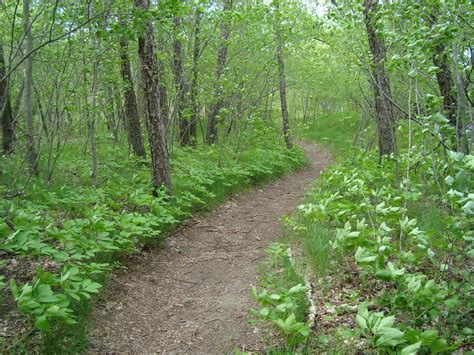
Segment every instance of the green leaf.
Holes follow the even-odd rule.
[[[288,328],[292,326],[296,321],[296,317],[294,313],[291,313],[287,318],[285,321],[285,325],[287,329]]]
[[[71,271],[69,269],[69,271],[62,275],[60,279],[60,282],[63,282],[67,280],[71,275]]]
[[[395,317],[393,316],[383,317],[378,325],[379,330],[380,329],[390,327],[392,327],[395,321]]]
[[[299,331],[300,334],[305,337],[308,337],[310,333],[310,328],[307,326],[303,326]]]
[[[399,329],[393,328],[383,328],[383,335],[378,338],[376,342],[377,347],[378,346],[396,346],[406,341],[406,340],[402,339],[404,332],[400,331]]]
[[[419,348],[421,347],[422,343],[421,341],[414,344],[409,345],[405,347],[401,350],[401,355],[405,355],[416,354]]]
[[[357,314],[356,317],[355,321],[358,326],[363,330],[367,329],[367,324],[366,319],[365,319],[359,314]]]
[[[97,293],[100,291],[98,291],[102,286],[102,285],[98,283],[92,282],[93,283],[89,284],[85,290],[90,293]]]
[[[444,301],[444,304],[450,309],[454,309],[458,303],[458,299],[454,297]]]
[[[378,269],[375,276],[380,279],[384,281],[390,281],[391,279],[391,274],[390,270],[386,269]]]
[[[9,286],[12,293],[15,299],[17,299],[19,295],[19,293],[17,285],[14,279],[12,278],[10,281]]]
[[[60,313],[60,309],[57,305],[53,305],[47,309],[45,313],[49,315],[54,316],[58,315]]]
[[[359,246],[355,254],[355,258],[358,263],[363,264],[369,264],[373,262],[377,259],[377,255],[370,253],[370,251],[365,248]]]
[[[284,321],[280,318],[279,318],[275,321],[274,322],[278,327],[284,331],[286,330],[286,326]]]
[[[57,297],[51,289],[51,285],[41,284],[37,287],[36,293],[37,291],[37,295],[36,299],[38,302],[45,303],[53,303],[57,301],[58,299]]]
[[[448,345],[446,340],[444,339],[437,339],[431,344],[430,348],[431,352],[435,354],[441,352],[446,351],[451,349],[452,348]]]
[[[303,292],[306,292],[307,288],[301,284],[298,284],[289,289],[289,294],[295,294]]]
[[[448,150],[448,154],[451,159],[457,162],[458,162],[462,161],[465,155],[465,154],[461,152],[449,151]]]
[[[43,316],[38,317],[35,322],[35,326],[40,330],[42,331],[46,331],[50,329],[50,326],[48,321],[45,315],[41,315]]]
[[[265,317],[266,317],[270,314],[270,310],[266,307],[265,307],[261,309],[260,308],[259,315]]]
[[[368,302],[362,302],[358,307],[358,314],[362,316],[363,318],[368,319],[369,317],[368,306]]]

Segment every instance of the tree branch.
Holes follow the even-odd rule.
[[[33,49],[29,52],[14,65],[0,80],[2,81],[7,80],[20,65],[27,59],[32,55],[41,49],[48,45],[58,41],[66,37],[82,28],[88,24],[93,20],[100,17],[103,14],[100,14],[95,16],[88,19],[88,20],[65,33],[59,36],[50,39],[42,43],[37,47]]]

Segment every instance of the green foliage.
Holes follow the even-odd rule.
[[[280,243],[273,243],[267,249],[268,256],[267,271],[262,280],[262,284],[267,287],[259,291],[256,287],[252,287],[252,297],[257,301],[261,308],[257,310],[252,308],[251,313],[255,319],[253,322],[260,321],[268,321],[282,334],[285,339],[287,347],[292,348],[306,340],[310,333],[311,323],[304,320],[306,311],[306,305],[305,294],[308,289],[301,283],[301,279],[294,270],[287,254],[287,245]],[[283,267],[287,275],[282,275],[274,271]]]
[[[298,284],[287,290],[283,289],[278,293],[269,293],[264,289],[259,293],[255,287],[252,290],[252,297],[263,307],[258,310],[252,310],[252,315],[257,318],[270,321],[276,328],[284,334],[287,346],[292,347],[304,341],[309,336],[310,330],[310,324],[297,320],[295,314],[298,307],[297,301],[302,298],[307,289],[303,284]]]
[[[432,354],[454,350],[458,346],[448,346],[445,339],[440,338],[436,330],[424,330],[408,329],[405,333],[394,326],[395,320],[395,316],[384,316],[383,312],[369,312],[367,306],[367,302],[364,302],[359,305],[357,314],[355,320],[356,324],[362,335],[370,339],[374,348],[386,352],[396,347],[400,354],[416,354],[423,346],[428,348]],[[407,341],[411,345],[406,345]]]
[[[373,346],[383,349],[386,348],[392,348],[404,343],[405,341],[403,338],[404,333],[398,329],[393,327],[395,322],[395,317],[393,316],[384,317],[383,312],[371,313],[370,314],[367,308],[367,303],[361,303],[359,306],[355,321],[357,325],[361,330],[363,335],[367,337],[371,337],[373,342]]]
[[[374,99],[368,74],[373,64],[368,48],[362,1],[340,0],[321,5],[308,2],[280,1],[280,13],[275,13],[268,1],[234,2],[232,10],[223,12],[213,1],[152,2],[150,11],[137,10],[130,1],[94,2],[86,6],[80,2],[67,0],[59,2],[30,1],[34,47],[34,133],[43,180],[31,178],[24,160],[27,145],[21,122],[25,33],[21,25],[21,4],[7,1],[2,4],[0,41],[5,51],[9,96],[18,121],[14,155],[0,157],[0,247],[7,259],[27,260],[36,276],[16,277],[1,267],[0,290],[8,285],[20,310],[29,315],[45,338],[53,339],[58,325],[79,322],[80,310],[99,289],[109,269],[122,254],[136,251],[142,245],[159,243],[165,233],[196,211],[208,209],[237,189],[280,175],[304,163],[300,149],[289,152],[281,148],[273,118],[280,114],[274,92],[278,78],[274,56],[274,30],[277,23],[283,35],[290,116],[294,130],[299,136],[326,144],[337,159],[348,159],[325,175],[320,186],[310,192],[307,203],[299,207],[295,218],[287,222],[301,237],[311,265],[318,277],[334,276],[328,271],[357,269],[362,283],[356,302],[371,298],[370,304],[386,312],[360,312],[369,326],[363,329],[373,348],[384,352],[445,351],[452,344],[472,343],[470,288],[474,237],[473,156],[448,150],[468,151],[472,146],[472,4],[468,1],[409,0],[377,2],[374,27],[387,52],[382,64],[388,71],[398,127],[397,138],[401,154],[376,164],[377,158],[370,151],[374,143]],[[153,22],[159,44],[160,81],[167,90],[171,111],[169,129],[175,196],[150,194],[148,162],[130,157],[125,146],[126,117],[122,117],[124,83],[120,75],[119,39],[128,39],[132,72],[137,70],[136,37],[144,32],[145,19]],[[205,132],[205,116],[220,98],[227,104],[218,113],[220,145],[193,150],[173,147],[180,86],[173,83],[176,54],[170,40],[180,39],[183,51],[183,78],[186,88],[194,81],[200,134]],[[91,171],[87,119],[95,121],[100,188],[90,188]],[[283,298],[298,281],[294,274],[285,279],[268,276],[267,285]],[[220,82],[216,83],[216,53],[224,43],[229,54]],[[196,10],[202,15],[198,63],[192,54]],[[283,332],[302,321],[302,305],[288,323],[290,313],[281,318]],[[449,123],[445,92],[453,94],[456,124]],[[230,36],[223,44],[218,33],[223,21],[229,24]],[[276,246],[271,258],[287,264],[281,247]],[[444,340],[424,331],[436,327]],[[353,339],[354,332],[344,329],[342,339]],[[378,342],[386,333],[399,335],[388,341]],[[450,87],[440,89],[440,76]],[[361,146],[368,151],[352,150],[353,146]],[[380,285],[382,295],[372,291]],[[184,107],[186,117],[192,107]],[[321,337],[321,345],[331,341]],[[144,98],[138,94],[140,108]],[[216,86],[223,92],[216,96]]]
[[[322,279],[327,275],[323,270],[330,268],[343,275],[354,261],[357,266],[361,281],[360,292],[367,295],[374,307],[388,310],[388,316],[381,312],[368,312],[366,303],[361,303],[356,321],[360,334],[369,339],[371,348],[384,352],[396,350],[405,353],[413,353],[423,349],[438,352],[451,350],[471,341],[469,310],[472,305],[471,287],[473,279],[468,270],[472,262],[472,236],[473,214],[470,208],[474,183],[471,163],[472,155],[449,152],[447,161],[440,160],[437,155],[423,156],[423,151],[412,147],[409,153],[402,152],[398,158],[399,170],[408,173],[398,186],[396,172],[388,159],[379,165],[375,156],[365,151],[351,160],[347,160],[324,173],[321,182],[309,193],[307,202],[299,207],[296,216],[287,223],[303,239],[311,265]],[[326,260],[316,260],[322,252],[327,252]],[[416,172],[409,169],[414,160],[418,164]],[[379,287],[383,287],[384,293],[374,292]],[[321,245],[321,252],[315,252],[316,245]],[[332,238],[328,238],[328,232],[332,230]],[[395,327],[395,318],[400,324]]]
[[[306,162],[301,149],[290,151],[281,146],[272,128],[258,139],[248,133],[241,144],[249,143],[245,149],[239,149],[237,158],[234,146],[175,150],[172,159],[173,177],[176,188],[174,196],[169,196],[162,190],[158,196],[152,196],[147,166],[140,162],[124,160],[120,150],[111,151],[105,150],[100,154],[111,154],[105,169],[109,178],[97,189],[85,186],[74,186],[64,177],[61,185],[47,188],[39,179],[31,181],[23,196],[0,199],[2,218],[0,222],[0,249],[7,253],[7,258],[33,258],[32,262],[36,269],[34,278],[19,285],[14,278],[8,280],[13,299],[21,312],[29,316],[37,329],[44,333],[44,338],[49,340],[51,334],[76,323],[81,315],[76,312],[87,302],[101,291],[107,273],[122,254],[133,252],[143,244],[155,244],[163,238],[164,234],[197,210],[208,209],[234,191],[253,184],[257,184],[295,169]],[[87,181],[88,170],[83,169],[81,158],[74,160],[74,152],[70,151],[71,159],[65,162],[80,181]],[[5,187],[2,191],[7,196],[9,190]],[[4,287],[3,276],[0,287]]]
[[[341,158],[343,154],[347,154],[348,147],[354,146],[354,135],[358,128],[359,122],[357,115],[350,112],[338,112],[334,113],[325,113],[318,115],[307,121],[300,121],[297,130],[299,135],[303,138],[319,142],[330,148],[332,154],[337,158]],[[366,128],[366,132],[370,132],[370,128]]]

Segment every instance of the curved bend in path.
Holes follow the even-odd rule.
[[[265,335],[254,325],[249,325],[250,309],[254,306],[250,295],[251,285],[255,285],[258,277],[258,267],[264,256],[264,249],[282,233],[279,217],[291,212],[301,200],[305,191],[317,177],[330,160],[327,154],[315,145],[303,144],[304,148],[312,163],[310,167],[271,183],[262,189],[256,189],[231,199],[211,213],[202,218],[189,221],[186,226],[173,236],[168,238],[165,248],[142,252],[127,271],[112,277],[108,288],[106,304],[98,305],[94,312],[94,325],[90,335],[92,339],[92,352],[165,353],[193,354],[200,353],[222,354],[237,349],[249,351],[261,351],[265,349]]]

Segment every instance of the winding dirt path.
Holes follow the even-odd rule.
[[[330,161],[328,154],[315,145],[302,144],[312,163],[310,167],[239,196],[235,196],[207,216],[187,221],[183,229],[168,238],[165,248],[145,251],[132,260],[126,271],[113,275],[108,286],[106,303],[99,304],[94,311],[94,324],[90,333],[92,340],[92,353],[121,352],[136,353],[222,354],[238,349],[248,351],[261,351],[266,348],[265,335],[258,326],[248,324],[249,311],[254,305],[250,296],[251,285],[257,284],[258,266],[263,260],[265,247],[282,233],[279,217],[291,212],[301,200],[306,190]]]

